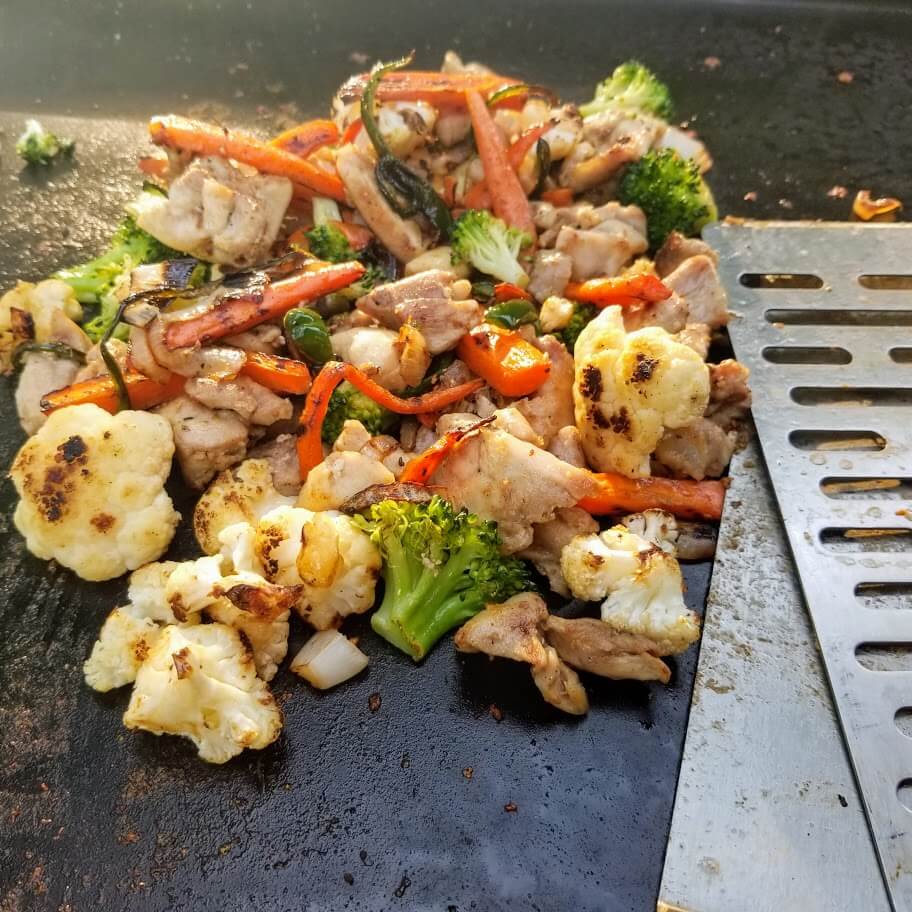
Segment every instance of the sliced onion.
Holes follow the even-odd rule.
[[[322,690],[329,689],[359,674],[368,664],[368,657],[349,639],[335,629],[316,633],[304,646],[293,659],[290,666],[291,670],[302,677],[315,687]]]

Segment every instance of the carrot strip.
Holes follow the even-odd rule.
[[[205,343],[244,331],[269,320],[282,316],[285,312],[298,304],[346,287],[363,275],[364,266],[356,261],[335,264],[320,264],[320,268],[298,274],[267,286],[260,299],[230,298],[218,302],[209,310],[183,320],[170,321],[165,330],[165,344],[170,349],[183,348]]]
[[[120,404],[117,386],[109,374],[86,380],[49,393],[40,400],[40,408],[45,415],[64,407],[92,403],[113,414],[117,412]],[[134,370],[126,370],[123,375],[132,408],[138,410],[148,409],[178,396],[184,388],[185,378],[173,373],[167,383],[159,383]]]
[[[155,144],[184,150],[199,155],[212,155],[233,159],[253,167],[261,173],[287,177],[295,184],[307,190],[341,201],[346,199],[344,186],[338,175],[324,170],[290,152],[248,136],[211,125],[174,116],[154,117],[149,124],[150,137]]]
[[[283,132],[271,140],[269,144],[287,151],[301,158],[306,158],[322,147],[336,143],[339,138],[339,129],[333,121],[325,119],[316,119],[298,125]]]
[[[144,174],[151,177],[160,178],[164,178],[168,171],[169,163],[167,158],[156,156],[141,156],[137,162],[139,170]]]
[[[598,515],[626,512],[637,512],[652,508],[665,510],[679,517],[712,520],[720,520],[725,494],[725,483],[715,480],[695,481],[659,477],[631,478],[615,473],[593,473],[593,478],[597,481],[599,489],[597,493],[580,501],[578,506],[591,514]]]
[[[463,201],[463,206],[467,209],[477,209],[490,210],[493,204],[486,180],[481,180],[475,184],[464,194]]]
[[[540,387],[548,377],[551,367],[550,358],[522,337],[518,332],[505,330],[491,324],[483,323],[461,338],[457,350],[458,356],[472,371],[481,377],[496,390],[506,396],[519,397],[528,395]]]
[[[506,282],[501,282],[494,285],[494,293],[493,298],[495,302],[500,303],[509,300],[521,299],[528,301],[533,301],[532,295],[527,291],[512,283]]]
[[[265,387],[275,392],[296,395],[301,395],[307,392],[311,385],[311,376],[307,367],[302,361],[252,351],[247,353],[247,357],[241,373]]]
[[[662,301],[671,296],[672,291],[653,274],[640,274],[635,276],[591,279],[581,283],[571,282],[565,287],[564,294],[569,299],[590,303],[602,308],[611,305],[628,306],[632,304],[647,303]]]
[[[507,158],[514,171],[518,171],[528,153],[535,145],[540,138],[552,128],[550,122],[527,128],[507,149]]]
[[[517,175],[509,163],[505,141],[484,100],[477,90],[467,90],[466,98],[476,143],[484,169],[486,184],[491,195],[493,212],[509,225],[527,233],[534,241],[536,233],[528,200]]]
[[[409,461],[406,465],[399,479],[400,483],[427,484],[437,469],[458,447],[467,438],[473,436],[484,426],[493,422],[495,416],[491,416],[466,428],[450,431],[423,452]]]
[[[427,71],[406,70],[390,72],[384,75],[378,87],[377,97],[378,101],[426,101],[438,108],[464,109],[466,105],[465,91],[470,89],[486,95],[515,81],[495,74],[477,73],[446,73]],[[350,78],[340,89],[339,94],[344,99],[360,97],[369,79],[369,74],[360,74]]]
[[[360,250],[368,246],[374,240],[374,234],[366,227],[357,223],[333,220],[329,220],[328,224],[340,230],[346,237],[350,246],[355,250]]]
[[[443,179],[443,189],[442,196],[447,206],[452,209],[455,205],[456,179],[451,175],[446,175]]]
[[[296,444],[301,478],[306,478],[308,472],[323,460],[321,434],[332,391],[345,379],[374,401],[391,411],[401,414],[416,414],[438,411],[477,391],[485,383],[480,379],[406,399],[397,396],[382,387],[353,365],[340,362],[328,362],[315,379],[300,417]]]
[[[573,191],[569,188],[561,187],[542,191],[540,198],[544,201],[548,202],[557,207],[568,206],[573,204]]]
[[[363,125],[361,118],[355,118],[347,127],[343,133],[339,145],[345,145],[354,142]]]

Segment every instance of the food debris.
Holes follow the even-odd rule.
[[[405,873],[402,877],[400,882],[394,893],[397,898],[403,897],[406,891],[411,884],[410,880]]]
[[[713,71],[719,68],[722,62],[717,56],[707,56],[703,62],[703,67],[709,71]]]
[[[493,702],[489,707],[489,713],[498,723],[502,721],[504,717],[503,711],[495,704]]]
[[[472,780],[474,773],[473,767],[465,767],[462,772],[463,775],[466,780]]]
[[[836,78],[839,83],[845,85],[853,84],[854,78],[854,73],[849,70],[842,70],[837,74]]]
[[[837,794],[838,801],[843,808],[845,808],[848,806],[848,802],[846,798],[841,794]]]
[[[371,713],[376,713],[381,707],[383,701],[379,692],[374,692],[368,698],[368,708]]]
[[[353,875],[349,872],[345,872],[343,875],[343,880],[349,885],[353,885],[354,881]]]
[[[841,185],[833,185],[827,192],[828,197],[836,199],[844,199],[848,194],[848,189]]]
[[[518,810],[518,806],[514,802],[510,802],[504,805],[504,811],[508,813],[516,813]]]
[[[786,198],[780,198],[778,201],[779,207],[790,210],[793,209],[793,202]]]
[[[139,841],[140,837],[138,833],[134,831],[129,831],[118,836],[118,843],[122,845],[128,845],[137,843]]]
[[[758,195],[756,191],[750,191],[745,193],[742,200],[749,202],[754,202],[758,199]]]
[[[859,219],[865,221],[895,221],[896,216],[902,209],[902,202],[898,199],[890,197],[872,198],[870,190],[862,189],[856,195],[852,208],[853,214]]]

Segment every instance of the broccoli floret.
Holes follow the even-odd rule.
[[[96,316],[84,324],[83,328],[93,341],[98,341],[114,318],[119,305],[119,300],[116,293],[123,282],[128,281],[130,272],[137,266],[183,256],[178,252],[166,246],[137,226],[132,216],[126,216],[110,241],[108,250],[99,257],[83,264],[59,271],[54,277],[63,280],[72,287],[80,303],[98,304],[100,308]]]
[[[575,301],[573,313],[570,320],[556,335],[564,344],[568,351],[572,354],[578,337],[584,328],[597,314],[598,310],[594,305]]]
[[[34,165],[49,165],[53,159],[61,154],[68,155],[72,153],[75,143],[71,140],[61,139],[54,134],[45,130],[37,120],[27,120],[25,130],[18,140],[15,147],[16,153],[28,163]]]
[[[670,233],[676,230],[687,236],[697,235],[702,227],[717,218],[718,212],[709,187],[702,178],[695,162],[681,157],[677,152],[668,149],[647,152],[639,161],[632,163],[625,169],[619,185],[619,198],[622,204],[637,204],[646,214],[648,239],[652,249],[658,249]]]
[[[333,391],[322,427],[322,439],[328,445],[332,445],[341,432],[345,420],[359,420],[372,436],[381,434],[388,430],[396,421],[396,415],[376,403],[347,381],[344,381]]]
[[[389,500],[373,505],[366,516],[355,517],[355,522],[368,533],[381,552],[385,587],[382,603],[372,617],[372,627],[381,636],[418,662],[446,632],[475,616],[487,603],[499,603],[520,592],[532,589],[526,565],[516,558],[501,556],[499,549],[500,542],[496,525],[462,509],[458,511],[447,501],[435,495],[429,502],[421,504]]]
[[[630,60],[618,66],[610,77],[597,85],[593,100],[580,106],[579,110],[584,117],[612,110],[636,111],[657,116],[666,120],[672,116],[673,108],[668,88],[644,65],[634,60]]]
[[[523,232],[510,227],[487,211],[469,209],[457,220],[451,237],[452,263],[469,262],[478,270],[501,280],[525,287],[530,279],[518,261],[519,252],[524,245],[531,243],[531,239]]]
[[[328,224],[322,224],[306,233],[311,251],[318,258],[331,262],[343,262],[356,259],[356,255],[351,247],[347,238],[341,230]]]

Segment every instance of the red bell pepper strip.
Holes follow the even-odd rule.
[[[311,377],[307,365],[298,360],[252,351],[247,353],[246,360],[241,373],[263,386],[275,392],[296,395],[302,395],[307,392],[311,385]]]
[[[494,294],[493,299],[497,304],[508,300],[522,299],[528,301],[533,301],[532,295],[527,291],[512,283],[506,282],[501,282],[494,285]]]
[[[551,361],[547,354],[536,348],[518,332],[505,330],[488,323],[482,323],[461,339],[457,351],[459,358],[475,373],[501,394],[516,398],[528,395],[540,387],[548,377],[551,369]]]
[[[333,121],[325,119],[317,119],[300,124],[285,131],[272,139],[269,144],[285,150],[301,158],[306,158],[321,148],[338,142],[339,136],[339,129]]]
[[[570,188],[562,187],[542,191],[540,198],[544,201],[548,202],[557,207],[571,206],[573,202],[573,192]]]
[[[611,278],[595,278],[580,283],[572,282],[567,285],[564,291],[564,296],[573,300],[590,303],[600,308],[612,305],[628,306],[634,304],[650,303],[664,300],[672,295],[672,291],[653,274],[638,274],[631,276],[623,276]]]
[[[495,416],[491,416],[466,428],[449,431],[422,453],[410,460],[406,465],[399,479],[400,483],[428,484],[432,476],[439,467],[466,438],[473,436],[483,427],[493,422]]]

